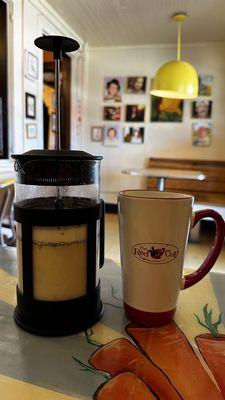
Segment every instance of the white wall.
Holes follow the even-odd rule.
[[[148,76],[147,88],[150,88],[150,80],[163,63],[175,58],[176,50],[174,46],[150,46],[106,48],[100,48],[90,49],[89,56],[87,121],[86,136],[86,147],[89,152],[103,156],[102,169],[102,180],[101,185],[103,196],[107,202],[116,202],[116,194],[120,189],[145,186],[145,180],[137,177],[131,177],[121,174],[121,170],[127,168],[142,168],[149,157],[165,157],[172,158],[225,160],[225,44],[198,44],[183,46],[182,58],[195,66],[199,74],[210,74],[214,75],[213,92],[213,106],[212,119],[213,127],[212,146],[203,148],[192,146],[191,127],[193,121],[190,117],[190,101],[185,101],[183,119],[183,123],[150,123],[150,95],[145,96],[137,95],[123,95],[123,112],[121,126],[132,125],[124,122],[124,104],[146,103],[145,126],[145,141],[143,145],[137,145],[125,143],[121,143],[119,147],[105,147],[101,143],[91,142],[90,137],[90,127],[94,125],[105,125],[102,118],[103,104],[103,76]]]
[[[11,153],[19,153],[36,148],[43,148],[43,52],[34,45],[34,39],[44,34],[53,35],[62,35],[71,37],[78,41],[81,46],[80,50],[75,53],[71,54],[72,63],[71,68],[72,79],[71,80],[71,139],[72,147],[77,146],[84,133],[77,129],[77,118],[76,111],[78,102],[83,108],[83,102],[81,82],[83,82],[83,65],[85,58],[85,50],[83,41],[61,18],[45,0],[10,0],[7,2],[8,14],[8,92],[9,98],[8,107],[9,111],[8,115],[9,125],[9,143],[10,147],[9,158]],[[29,51],[38,57],[39,69],[39,76],[38,80],[32,80],[27,78],[26,73],[26,51]],[[36,119],[25,119],[25,93],[27,92],[36,96]],[[12,163],[0,160],[0,177],[9,177],[13,175]],[[33,139],[27,138],[26,133],[26,123],[33,123],[37,124],[37,138]]]

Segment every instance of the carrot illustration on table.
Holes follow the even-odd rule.
[[[108,373],[113,377],[124,372],[131,372],[146,383],[155,395],[158,398],[162,400],[177,400],[182,398],[176,388],[172,384],[164,372],[159,369],[152,361],[130,342],[124,338],[119,338],[108,343],[97,350],[90,356],[89,363],[98,370],[104,371]]]
[[[124,372],[113,377],[107,372],[96,369],[89,365],[84,363],[76,357],[72,356],[81,369],[81,370],[97,375],[101,376],[106,381],[98,387],[93,396],[93,400],[151,400],[160,399],[152,391],[150,387],[143,381],[134,374],[130,372]]]
[[[223,396],[207,373],[191,346],[184,334],[173,321],[168,325],[156,328],[147,328],[135,325],[136,324],[130,324],[126,327],[127,332],[137,345],[158,367],[162,369],[185,400],[198,400],[203,399],[218,400],[222,400]]]
[[[212,320],[212,309],[208,310],[208,303],[203,308],[203,312],[205,321],[203,323],[200,319],[195,313],[195,315],[200,325],[204,326],[210,333],[201,334],[196,336],[195,340],[202,355],[204,359],[210,368],[221,391],[223,395],[223,398],[225,398],[225,335],[218,332],[218,327],[222,322],[222,313],[220,313],[217,321],[213,323]]]
[[[93,399],[96,400],[156,400],[157,398],[150,390],[148,386],[140,379],[134,374],[130,372],[124,372],[114,377],[105,383],[100,386],[94,394]]]

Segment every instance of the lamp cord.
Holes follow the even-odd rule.
[[[181,55],[181,21],[178,21],[178,34],[177,49],[177,61],[180,61]]]

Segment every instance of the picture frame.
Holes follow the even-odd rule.
[[[192,102],[191,103],[191,118],[194,119],[209,119],[212,117],[212,113],[213,101],[211,100],[200,99]]]
[[[125,107],[126,113],[125,111],[126,118],[126,122],[144,122],[145,116],[145,104],[129,104],[131,105],[126,105]]]
[[[26,123],[26,135],[27,139],[32,139],[37,138],[37,124],[31,123],[33,124],[28,123],[27,125]]]
[[[104,77],[103,83],[104,85],[103,101],[109,103],[118,103],[122,102],[123,87],[124,83],[124,78],[119,76],[112,76],[108,77]]]
[[[26,51],[26,77],[32,80],[37,80],[39,76],[39,62],[38,57],[29,51]]]
[[[104,106],[103,109],[103,120],[108,121],[121,121],[121,112],[122,108],[119,106]]]
[[[52,132],[55,133],[56,131],[56,113],[52,113],[51,120],[52,118]]]
[[[36,98],[33,94],[27,93],[25,93],[25,108],[26,118],[35,119],[36,117]]]
[[[91,141],[96,142],[101,142],[103,138],[103,127],[101,126],[92,126],[91,129]]]
[[[211,146],[212,138],[212,123],[208,121],[197,121],[192,124],[192,145],[196,147],[207,147]]]
[[[104,126],[104,146],[114,147],[118,147],[121,141],[122,134],[122,130],[121,126],[115,125],[108,125]]]
[[[147,78],[146,76],[137,76],[133,77],[133,76],[131,77],[127,77],[126,82],[126,93],[131,94],[146,94],[146,90]]]
[[[144,142],[144,138],[145,128],[142,126],[126,126],[124,129],[124,134],[123,141],[124,143],[137,144],[143,144]]]
[[[161,97],[151,96],[151,110],[150,121],[152,122],[175,123],[179,123],[183,121],[183,100],[179,99],[163,98]]]
[[[212,94],[213,88],[213,84],[214,76],[212,75],[199,75],[199,91],[198,95],[201,96],[211,96]]]

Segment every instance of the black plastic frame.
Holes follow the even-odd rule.
[[[14,316],[17,324],[26,330],[35,334],[47,336],[55,336],[71,334],[81,331],[89,327],[99,320],[103,312],[103,306],[100,297],[100,281],[96,288],[96,268],[97,262],[96,258],[97,222],[100,218],[100,257],[99,264],[101,268],[104,262],[104,203],[101,199],[101,202],[91,207],[79,209],[67,209],[57,210],[57,222],[56,224],[54,210],[37,210],[20,207],[14,204],[14,210],[15,220],[21,224],[22,244],[23,294],[17,286],[17,305]],[[70,300],[60,301],[48,301],[36,300],[33,296],[32,233],[32,226],[66,226],[79,225],[82,224],[87,224],[87,294],[79,298]]]

